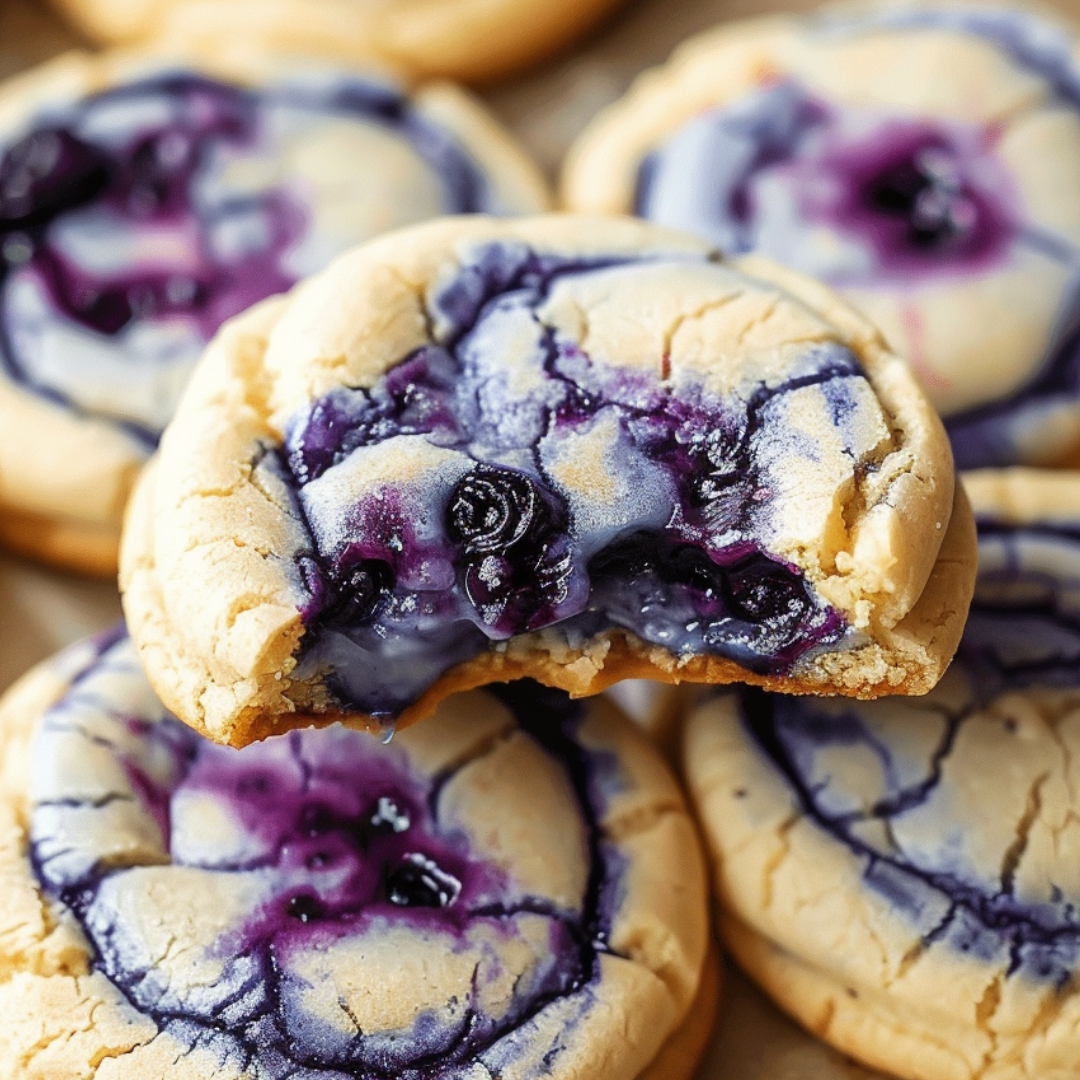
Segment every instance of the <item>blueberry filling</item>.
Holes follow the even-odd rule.
[[[400,907],[445,908],[454,902],[461,890],[461,883],[451,875],[440,869],[434,861],[419,853],[410,853],[388,874],[386,884],[387,898],[390,903]]]
[[[450,538],[462,546],[464,553],[471,557],[506,551],[525,539],[531,533],[546,531],[541,508],[543,498],[536,483],[525,474],[514,470],[489,467],[479,467],[462,479],[452,490],[449,498],[447,531]]]
[[[298,675],[319,673],[339,702],[379,717],[393,717],[418,698],[444,671],[513,635],[559,625],[567,640],[579,644],[606,628],[621,627],[682,657],[703,653],[734,659],[754,671],[783,674],[814,648],[838,643],[847,631],[843,618],[820,600],[800,570],[769,550],[771,498],[793,460],[819,460],[811,439],[795,431],[804,408],[827,410],[845,446],[843,468],[875,469],[882,453],[879,406],[854,355],[841,345],[809,345],[788,376],[723,399],[688,372],[673,380],[599,363],[544,325],[538,312],[553,289],[573,287],[590,275],[631,276],[648,263],[543,265],[528,251],[495,244],[462,271],[473,293],[465,322],[447,314],[461,286],[454,281],[436,306],[452,324],[446,343],[420,348],[371,387],[336,389],[292,420],[281,451],[264,455],[255,466],[275,473],[295,492],[296,515],[308,532],[296,565],[306,631]],[[514,343],[511,352],[499,352],[504,335]]]
[[[43,226],[62,213],[81,207],[95,198],[109,185],[108,159],[102,152],[63,129],[43,129],[29,134],[11,146],[0,160],[0,226],[4,233]]]
[[[43,115],[35,129],[0,151],[0,367],[10,378],[77,411],[110,419],[144,442],[154,444],[184,380],[174,370],[191,364],[223,321],[265,297],[283,291],[356,238],[349,235],[324,235],[303,176],[265,174],[265,161],[282,154],[276,142],[323,124],[354,122],[394,133],[429,167],[446,214],[496,209],[486,178],[451,136],[427,123],[391,88],[354,79],[247,90],[194,75],[170,73],[119,86]],[[62,363],[57,357],[80,355],[82,363]]]
[[[864,197],[867,207],[884,215],[898,217],[906,227],[906,242],[914,248],[937,249],[944,248],[975,228],[978,216],[977,206],[965,189],[955,161],[944,148],[924,144],[913,154],[888,167],[864,187]]]
[[[443,800],[485,748],[430,775],[418,772],[403,752],[342,728],[296,732],[238,751],[214,746],[161,711],[149,716],[116,699],[116,687],[136,687],[141,677],[131,643],[122,636],[106,642],[44,721],[35,750],[35,777],[45,777],[32,797],[31,859],[46,893],[73,913],[93,946],[92,965],[181,1045],[215,1052],[273,1080],[301,1075],[322,1080],[433,1080],[455,1076],[479,1063],[496,1075],[533,1049],[519,1044],[515,1033],[547,1006],[587,1011],[591,993],[560,1003],[601,977],[600,963],[621,893],[621,863],[595,827],[608,793],[626,786],[618,762],[578,742],[582,706],[533,684],[500,688],[526,739],[565,776],[570,794],[567,823],[581,823],[587,879],[582,897],[571,905],[527,892],[479,853],[457,823],[454,798]],[[335,1033],[347,999],[323,1000],[322,987],[336,979],[349,994],[368,951],[375,957],[389,936],[401,943],[403,966],[419,957],[443,971],[464,958],[464,997],[443,1001],[436,984],[430,1010],[404,1029],[350,1028],[347,1038]],[[92,758],[96,771],[69,775],[53,768],[58,753]],[[205,904],[206,941],[189,938],[187,904]],[[128,791],[86,792],[118,775],[143,778]],[[424,976],[404,992],[422,1001],[428,990]],[[161,825],[162,844],[150,840],[145,821]],[[533,950],[525,968],[516,969],[523,950]],[[132,904],[148,916],[131,918]]]
[[[332,585],[333,601],[320,611],[320,624],[330,627],[368,624],[376,617],[384,606],[394,585],[394,572],[388,563],[377,559],[361,559],[356,563],[342,565]]]
[[[736,107],[707,114],[692,121],[643,164],[636,199],[636,212],[655,221],[698,232],[736,251],[759,250],[841,286],[906,286],[946,275],[986,272],[1001,266],[1016,243],[1026,242],[1015,182],[993,151],[997,132],[982,125],[912,119],[840,108],[818,100],[791,81],[757,91]],[[690,188],[688,176],[711,176],[707,192]],[[726,158],[724,167],[713,171],[710,161]],[[823,230],[833,240],[824,245],[819,241]]]
[[[740,692],[742,722],[759,749],[785,778],[805,815],[865,863],[864,881],[917,927],[924,945],[943,944],[957,951],[1004,966],[1009,973],[1062,987],[1072,980],[1080,954],[1080,903],[1054,883],[1050,864],[1020,886],[1016,871],[1017,855],[998,863],[982,849],[978,825],[963,817],[966,792],[954,789],[948,765],[972,726],[1017,738],[1017,723],[993,703],[1003,695],[1036,691],[1044,695],[1043,710],[1072,709],[1080,680],[1080,611],[1076,603],[1080,581],[1080,531],[1065,525],[1013,526],[984,520],[980,524],[980,571],[971,617],[950,675],[954,689],[934,692],[910,714],[899,719],[888,702],[865,704],[858,710],[749,690]],[[876,770],[857,769],[850,787],[844,774],[844,762],[876,762]],[[881,775],[876,795],[865,786],[873,773]],[[977,767],[978,760],[969,747],[963,766]],[[1032,752],[1029,743],[1020,742],[1017,756]]]

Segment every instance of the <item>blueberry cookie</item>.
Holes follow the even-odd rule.
[[[352,252],[286,298],[268,302],[226,328],[211,346],[134,500],[121,559],[128,622],[155,688],[178,717],[214,738],[238,745],[316,718],[408,724],[452,690],[527,676],[583,696],[626,676],[709,682],[749,679],[773,687],[864,695],[924,691],[937,680],[958,640],[975,568],[970,510],[956,508],[948,440],[905,365],[887,351],[874,330],[822,288],[766,264],[727,265],[702,242],[631,219],[556,216],[515,222],[462,218],[415,227]]]
[[[86,35],[104,43],[120,43],[156,39],[172,45],[179,43],[216,55],[281,48],[340,61],[379,59],[413,75],[447,77],[471,82],[485,81],[511,73],[543,58],[590,27],[618,5],[620,0],[421,0],[56,0],[56,4]]]
[[[971,475],[969,487],[979,526],[979,573],[967,627],[951,670],[928,697],[862,703],[786,698],[751,689],[719,695],[689,718],[684,767],[715,861],[724,936],[742,965],[803,1024],[841,1049],[891,1073],[921,1079],[1072,1077],[1080,1050],[1080,784],[1080,475],[1015,471]]]
[[[9,83],[0,92],[0,431],[0,537],[22,550],[81,569],[115,573],[120,519],[134,475],[155,445],[195,360],[222,321],[324,266],[337,252],[391,227],[445,213],[536,211],[544,206],[544,189],[534,170],[478,106],[451,88],[422,89],[410,97],[380,77],[267,62],[223,72],[134,57],[70,55]]]
[[[0,1072],[23,1080],[85,1077],[100,1080],[299,1080],[422,1080],[533,1076],[622,1080],[690,1076],[715,1017],[716,967],[707,965],[706,878],[693,826],[671,774],[631,724],[604,702],[573,703],[560,692],[520,684],[448,700],[432,720],[384,746],[364,733],[339,727],[298,731],[238,751],[209,742],[167,714],[146,682],[129,639],[119,631],[68,652],[26,678],[1,707],[0,908]]]
[[[869,8],[724,26],[685,45],[668,66],[647,75],[584,133],[565,170],[565,199],[572,209],[640,214],[656,222],[697,232],[731,253],[756,250],[833,285],[865,312],[913,367],[946,423],[960,467],[1058,462],[1080,450],[1080,73],[1068,35],[1022,12],[950,4],[903,9]]]

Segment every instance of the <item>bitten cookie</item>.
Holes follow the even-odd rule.
[[[602,701],[576,705],[559,692],[518,685],[454,698],[431,721],[385,746],[363,733],[338,727],[297,732],[238,751],[212,744],[168,715],[149,689],[127,636],[120,632],[68,652],[29,676],[0,706],[3,771],[0,789],[0,1070],[19,1079],[172,1080],[369,1080],[389,1076],[421,1080],[532,1076],[610,1080],[689,1078],[715,1018],[717,967],[709,962],[705,875],[693,825],[671,774],[631,724]]]
[[[532,167],[476,103],[449,87],[423,88],[411,96],[381,77],[267,61],[223,69],[182,67],[171,61],[109,55],[69,55],[8,83],[0,91],[0,501],[0,538],[21,550],[82,570],[115,573],[121,515],[135,473],[153,448],[195,360],[223,320],[322,267],[343,249],[395,226],[452,212],[534,212],[545,205],[544,186]]]
[[[846,1052],[898,1076],[930,1080],[1011,1080],[1074,1076],[1080,1048],[1080,873],[1080,474],[1015,472],[968,475],[979,524],[979,574],[970,618],[955,661],[938,687],[924,699],[891,699],[859,704],[779,697],[752,690],[721,695],[692,715],[687,730],[685,769],[713,857],[725,939],[743,967],[785,1008],[809,1028]]]
[[[241,744],[288,726],[338,718],[407,724],[452,690],[526,675],[584,696],[626,676],[678,681],[748,680],[779,688],[866,695],[925,691],[940,675],[959,636],[975,567],[971,512],[955,502],[952,467],[944,432],[905,365],[886,350],[876,332],[820,286],[762,263],[726,264],[692,238],[629,219],[559,216],[516,222],[455,219],[406,230],[351,253],[286,298],[269,302],[228,326],[211,346],[132,506],[122,556],[125,609],[151,681],[176,715],[217,740]]]
[[[56,0],[56,5],[85,33],[103,43],[124,43],[154,39],[175,46],[178,42],[211,55],[235,55],[269,49],[296,51],[333,60],[384,60],[413,75],[446,77],[468,81],[487,81],[513,72],[543,58],[590,27],[619,4],[620,0],[397,0]]]
[[[893,347],[911,363],[950,432],[958,466],[1055,463],[1080,452],[1080,73],[1069,35],[1020,11],[951,4],[890,9],[883,5],[724,26],[685,45],[667,66],[643,76],[627,96],[595,119],[570,156],[564,178],[565,200],[571,209],[638,214],[659,223],[698,232],[731,253],[755,250],[834,285],[880,327]]]

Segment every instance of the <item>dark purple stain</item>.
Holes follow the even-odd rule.
[[[963,146],[948,127],[927,122],[893,120],[883,122],[870,136],[853,143],[830,146],[817,162],[802,194],[803,212],[809,222],[856,238],[873,253],[880,284],[917,277],[936,271],[985,273],[1007,262],[1016,237],[1019,208],[1011,179],[1002,167],[991,167],[995,130],[963,133],[978,146]],[[973,158],[981,168],[978,173],[968,167]],[[984,173],[992,170],[994,183],[987,183]],[[815,179],[825,191],[819,197]]]
[[[876,821],[899,823],[904,815],[922,808],[944,783],[943,768],[965,723],[993,723],[981,710],[1005,691],[1080,687],[1080,611],[1075,607],[1080,578],[1080,529],[1063,524],[1014,527],[991,521],[979,522],[981,557],[993,568],[981,570],[970,618],[954,664],[965,669],[974,699],[956,710],[937,699],[938,745],[921,761],[904,748],[903,732],[877,725],[853,709],[837,714],[823,712],[813,698],[791,698],[751,689],[740,690],[742,722],[760,750],[786,779],[804,814],[863,861],[865,884],[884,897],[917,928],[926,944],[943,943],[959,952],[1003,966],[1010,973],[1063,987],[1072,979],[1080,958],[1080,904],[1050,885],[1045,901],[1016,896],[1013,881],[992,867],[985,878],[954,859],[944,841],[940,852],[912,854],[866,840],[866,825]],[[817,760],[829,748],[872,753],[880,765],[885,793],[872,807],[856,809],[864,799],[833,781]],[[936,723],[929,715],[911,720],[919,725]],[[1068,560],[1078,576],[1061,570]],[[1017,726],[1005,724],[1004,731],[1014,734]]]
[[[491,245],[439,297],[439,311],[451,324],[446,344],[426,346],[405,359],[371,387],[336,389],[292,420],[281,454],[264,456],[256,467],[273,469],[295,493],[295,515],[308,529],[308,545],[295,567],[305,623],[304,656],[313,667],[332,670],[326,682],[341,704],[390,720],[418,698],[444,671],[491,648],[493,642],[557,624],[576,643],[615,625],[680,654],[704,653],[732,658],[755,672],[787,673],[810,649],[839,642],[847,628],[843,618],[818,598],[800,570],[767,551],[753,522],[772,494],[757,459],[785,394],[818,386],[845,435],[865,376],[852,352],[839,345],[811,346],[782,383],[754,388],[747,399],[724,400],[695,384],[675,386],[650,375],[593,362],[575,345],[539,328],[535,370],[542,385],[523,396],[500,388],[481,344],[485,327],[533,313],[557,279],[608,269],[613,262],[565,264],[512,245]],[[615,419],[626,448],[626,466],[654,469],[674,493],[651,520],[631,522],[600,539],[581,529],[544,456],[544,444],[586,430],[599,417]],[[460,454],[460,476],[425,491],[422,511],[393,485],[362,496],[330,523],[311,486],[357,451],[405,436],[423,436],[428,444]]]
[[[103,720],[94,722],[94,735],[82,733],[82,712],[102,670],[133,662],[130,645],[123,639],[84,672],[82,696],[62,699],[49,715],[49,726],[113,749],[130,775],[136,765],[145,779],[136,787],[142,808],[157,819],[164,799],[167,817],[184,798],[209,797],[245,837],[240,861],[184,859],[173,849],[172,866],[197,866],[218,874],[269,874],[274,884],[270,898],[209,948],[224,964],[221,989],[170,987],[168,1004],[147,971],[129,969],[125,927],[117,914],[102,910],[101,890],[123,867],[72,870],[63,838],[54,834],[56,817],[33,817],[31,860],[47,892],[72,910],[95,948],[94,964],[143,1012],[187,1046],[209,1048],[273,1080],[291,1077],[426,1080],[455,1076],[474,1061],[495,1069],[513,1060],[500,1040],[554,1000],[584,991],[581,1008],[589,1007],[588,986],[600,978],[599,956],[609,952],[610,927],[621,900],[623,860],[595,829],[609,794],[626,782],[616,759],[584,748],[577,736],[584,709],[564,694],[526,683],[500,687],[497,696],[516,714],[518,724],[564,770],[587,833],[588,884],[580,910],[561,910],[545,897],[523,896],[439,817],[440,793],[462,765],[432,776],[418,774],[397,754],[361,733],[336,729],[298,731],[237,751],[212,744],[166,715],[152,721],[110,712],[110,701],[99,705],[117,726],[115,746]],[[287,957],[297,949],[327,950],[378,920],[417,932],[461,935],[479,923],[513,934],[512,920],[520,914],[539,914],[550,921],[550,965],[500,1020],[486,1015],[474,1001],[464,1010],[458,1024],[422,1018],[411,1041],[360,1032],[344,1042],[325,1039],[315,1015],[305,1021],[288,995],[295,988]],[[200,1005],[202,992],[214,995],[212,1009]],[[142,750],[130,748],[131,735],[141,739]]]
[[[854,141],[830,132],[846,112],[816,100],[791,81],[769,85],[726,108],[691,121],[668,145],[645,158],[639,172],[634,212],[701,233],[731,252],[760,248],[797,267],[800,259],[795,248],[761,245],[765,211],[755,202],[754,183],[771,172],[787,176],[806,225],[827,230],[866,253],[866,265],[824,274],[832,283],[909,290],[950,277],[993,273],[1024,249],[1075,267],[1080,259],[1074,243],[1027,223],[1016,182],[995,152],[998,128],[883,114]],[[1032,365],[1031,381],[1009,397],[948,415],[946,422],[958,467],[1008,466],[1023,458],[1025,436],[1063,411],[1075,410],[1080,388],[1080,285],[1067,288],[1041,363]],[[1044,82],[1050,100],[1069,112],[1080,112],[1080,73],[1069,40],[1052,25],[1019,11],[938,7],[928,9],[815,15],[804,22],[810,40],[841,40],[893,28],[959,32],[982,38],[1007,54],[1014,66]],[[665,162],[694,127],[712,150],[694,157],[693,168],[707,179],[685,205],[659,204]],[[691,167],[672,156],[670,169]],[[818,265],[802,267],[821,277]]]
[[[59,316],[99,336],[111,338],[139,323],[183,316],[206,342],[225,320],[268,296],[285,291],[296,282],[281,258],[307,231],[308,210],[284,189],[235,198],[225,205],[209,207],[198,189],[213,152],[255,145],[260,135],[260,114],[273,103],[293,104],[326,114],[383,124],[396,130],[430,165],[443,182],[447,214],[491,210],[491,195],[485,178],[454,138],[416,115],[406,98],[391,88],[353,78],[317,89],[300,85],[251,90],[184,73],[169,73],[110,89],[57,113],[0,152],[0,300],[12,274],[30,273],[43,289]],[[89,209],[108,211],[112,218],[136,229],[190,230],[184,267],[96,275],[67,258],[53,239],[65,220]],[[226,219],[258,219],[265,233],[256,249],[229,257],[213,249],[208,232]],[[47,397],[75,408],[58,387],[38,385],[21,361],[9,326],[0,325],[0,367],[11,377]],[[155,122],[145,118],[134,129],[118,135],[115,121],[101,122],[110,110],[148,108],[163,105],[168,118]],[[160,433],[128,424],[130,431],[152,446]]]

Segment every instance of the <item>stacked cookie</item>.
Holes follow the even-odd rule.
[[[868,695],[929,687],[947,664],[963,624],[973,568],[971,512],[954,486],[945,433],[907,368],[860,317],[816,284],[759,262],[740,267],[686,236],[629,220],[556,218],[446,220],[359,247],[285,297],[259,304],[215,337],[138,488],[124,538],[123,579],[131,641],[120,630],[30,675],[5,705],[11,919],[5,988],[39,1024],[11,1026],[0,1048],[30,1076],[80,1075],[105,1058],[96,1076],[520,1076],[689,1077],[711,1027],[716,972],[707,965],[705,876],[686,806],[657,752],[600,697],[582,705],[532,682],[448,697],[451,691],[528,676],[587,695],[627,672]],[[385,746],[355,728],[403,728]],[[71,1010],[87,1017],[72,1038]]]
[[[1077,1056],[1076,752],[1080,650],[1077,587],[1080,576],[1080,485],[1074,475],[1009,471],[967,475],[979,522],[979,577],[970,619],[955,662],[941,684],[922,700],[892,699],[856,705],[745,692],[717,697],[692,715],[686,737],[686,771],[714,857],[727,943],[744,966],[787,1009],[830,1042],[880,1068],[908,1077],[1072,1076]]]

